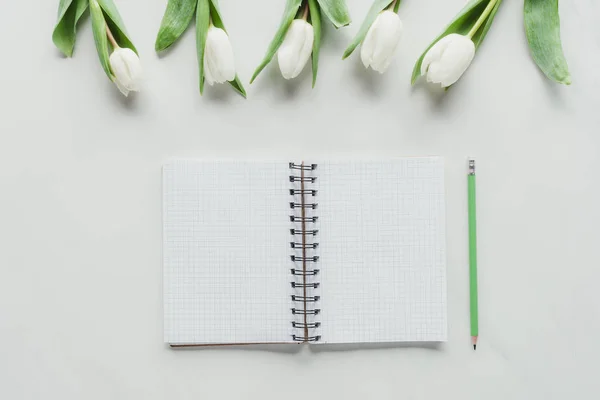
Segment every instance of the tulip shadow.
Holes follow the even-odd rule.
[[[205,83],[204,92],[202,97],[210,101],[222,103],[230,103],[237,97],[244,98],[240,94],[235,91],[230,84],[226,83],[222,84],[209,85],[208,83]]]
[[[555,82],[548,78],[539,70],[539,79],[543,79],[545,89],[547,93],[548,97],[554,104],[563,108],[567,105],[564,98],[563,91],[567,85],[563,85]]]
[[[287,80],[283,78],[280,72],[276,58],[262,71],[261,75],[253,85],[257,85],[258,89],[256,93],[259,94],[267,88],[276,88],[285,100],[290,100],[295,98],[299,92],[306,89],[305,87],[307,84],[309,88],[312,84],[312,70],[310,60],[307,64],[299,76],[291,80]],[[263,82],[259,82],[261,77]]]
[[[423,90],[427,92],[430,99],[434,108],[440,109],[444,108],[446,104],[450,101],[449,98],[451,98],[454,91],[452,88],[443,89],[440,85],[427,83],[424,78],[420,78],[414,85],[411,85],[411,92],[413,93],[419,90]]]
[[[107,89],[110,93],[109,96],[111,96],[113,100],[113,103],[119,104],[121,108],[127,110],[129,113],[134,114],[139,110],[138,101],[137,96],[138,98],[139,93],[135,92],[130,92],[128,97],[125,96],[117,89],[113,83],[107,83]]]
[[[366,69],[360,60],[352,59],[347,61],[353,63],[352,73],[354,78],[352,81],[359,83],[363,93],[375,97],[379,97],[381,94],[385,84],[384,75],[370,69]]]
[[[282,81],[282,85],[283,93],[287,99],[291,99],[295,98],[299,91],[304,90],[304,87],[308,85],[308,87],[312,88],[312,68],[310,62],[309,62],[299,76],[295,78],[290,80],[285,80],[280,74],[279,77],[280,81]]]

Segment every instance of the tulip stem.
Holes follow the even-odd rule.
[[[107,36],[114,49],[116,49],[120,48],[108,26],[107,24],[106,29]]]
[[[492,11],[496,4],[499,0],[490,0],[490,1],[480,17],[472,28],[467,35],[471,40],[478,30],[483,24]]]
[[[392,11],[396,12],[399,10],[396,8],[398,0],[393,0],[389,7],[388,6],[387,10],[394,10]]]
[[[306,21],[307,21],[309,10],[309,5],[307,1],[303,12],[302,19]]]

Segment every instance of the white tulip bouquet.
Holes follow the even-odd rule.
[[[178,40],[189,25],[195,14],[196,18],[197,49],[199,66],[199,81],[200,93],[203,94],[205,81],[210,85],[228,82],[237,92],[246,98],[246,92],[236,73],[234,53],[220,13],[217,0],[169,0],[155,44],[155,50],[159,52],[165,50]]]
[[[91,16],[94,38],[101,65],[108,77],[125,96],[139,89],[142,70],[137,51],[126,31],[123,20],[112,0],[60,0],[57,23],[53,32],[53,42],[65,56],[71,57],[75,46],[77,23],[89,8]],[[246,91],[237,75],[233,50],[216,0],[169,0],[155,44],[156,52],[165,50],[178,40],[195,16],[196,26],[200,94],[204,91],[205,81],[210,85],[228,82],[237,92],[246,98]],[[282,76],[286,79],[297,78],[312,56],[312,86],[316,83],[320,53],[323,15],[337,28],[349,25],[350,17],[344,0],[286,0],[286,6],[280,26],[263,59],[251,78],[251,84],[276,55]],[[470,0],[438,37],[430,44],[416,62],[411,79],[412,85],[423,75],[427,81],[447,88],[456,83],[469,67],[493,22],[502,0]],[[571,78],[561,44],[558,0],[524,0],[524,18],[526,34],[532,57],[543,73],[554,82],[570,85]],[[383,73],[388,69],[399,44],[403,27],[398,13],[402,0],[373,0],[373,4],[359,30],[342,56],[345,60],[361,44],[361,60],[365,67]]]
[[[457,82],[471,64],[477,50],[483,41],[491,26],[502,0],[471,0],[436,39],[432,42],[415,64],[411,80],[414,85],[420,76],[425,76],[428,82],[440,84],[443,88],[447,88]],[[559,83],[570,84],[571,80],[566,61],[562,49],[560,38],[560,26],[558,12],[558,0],[524,0],[525,7],[524,12],[527,37],[532,55],[537,64],[547,77]]]
[[[128,35],[123,21],[112,0],[60,0],[58,14],[58,21],[52,35],[53,41],[57,47],[65,56],[69,57],[73,55],[76,39],[76,28],[78,22],[89,6],[92,21],[93,33],[101,65],[110,80],[114,82],[123,95],[127,96],[130,92],[139,90],[139,83],[142,72],[141,65],[136,49]]]
[[[337,28],[347,25],[351,22],[345,0],[287,0],[285,11],[279,28],[266,53],[265,57],[252,76],[250,83],[254,81],[265,67],[269,64],[277,52],[279,66],[282,76],[286,79],[293,79],[299,75],[312,55],[312,71],[313,77],[312,82],[313,88],[317,79],[319,56],[321,41],[321,13]]]

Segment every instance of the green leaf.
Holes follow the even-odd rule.
[[[454,18],[451,22],[438,37],[436,37],[421,55],[416,62],[412,73],[411,84],[414,84],[421,75],[421,66],[424,58],[429,49],[442,38],[450,34],[455,33],[463,35],[466,35],[475,24],[490,0],[471,0]]]
[[[203,94],[204,88],[204,50],[210,22],[210,4],[209,0],[199,0],[196,15],[197,48],[199,68],[199,79],[200,93]]]
[[[100,5],[106,17],[106,22],[119,46],[132,49],[137,54],[137,50],[128,35],[123,21],[117,9],[112,0],[96,0]]]
[[[241,95],[245,98],[247,98],[247,94],[237,74],[234,81],[230,81],[229,84]]]
[[[287,0],[287,3],[281,23],[274,38],[270,44],[263,60],[254,73],[250,81],[251,84],[266,66],[270,63],[272,59],[283,42],[290,25],[296,16],[302,3],[302,0]]]
[[[534,60],[538,66],[547,77],[555,82],[568,85],[571,84],[571,77],[562,47],[560,35],[560,21],[558,11],[558,0],[525,0],[524,7],[524,14],[526,33],[531,53]]]
[[[169,0],[165,13],[163,17],[155,45],[155,50],[159,52],[164,50],[171,46],[185,31],[189,25],[195,13],[197,4],[197,0]]]
[[[61,0],[59,4],[57,24],[53,32],[52,38],[54,43],[59,50],[68,57],[72,56],[76,40],[76,25],[88,6],[88,0]]]
[[[312,87],[314,88],[316,83],[318,68],[320,50],[322,33],[322,26],[320,8],[315,0],[308,0],[310,15],[310,21],[313,27],[314,35],[314,39],[312,55],[312,70],[313,74]]]
[[[109,60],[108,41],[106,30],[106,23],[103,12],[97,0],[90,0],[90,11],[92,22],[93,33],[99,58],[102,66],[109,79],[114,80],[114,76],[111,69]]]
[[[323,12],[336,28],[339,28],[350,24],[351,20],[345,0],[317,0]]]
[[[350,56],[359,44],[363,42],[370,28],[375,21],[379,14],[384,10],[391,4],[393,0],[375,0],[369,11],[358,32],[346,50],[343,55],[343,60]],[[399,2],[395,4],[399,7]]]
[[[220,12],[217,0],[210,0],[210,9],[213,25],[218,28],[223,29],[226,33],[227,31],[224,25],[222,16]],[[234,80],[228,83],[239,93],[245,98],[247,97],[246,92],[237,74]]]

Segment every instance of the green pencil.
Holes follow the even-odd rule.
[[[475,160],[469,159],[468,182],[468,209],[469,231],[469,264],[470,286],[470,321],[472,345],[475,351],[478,338],[478,298],[477,275],[477,245],[476,222],[476,187]]]

